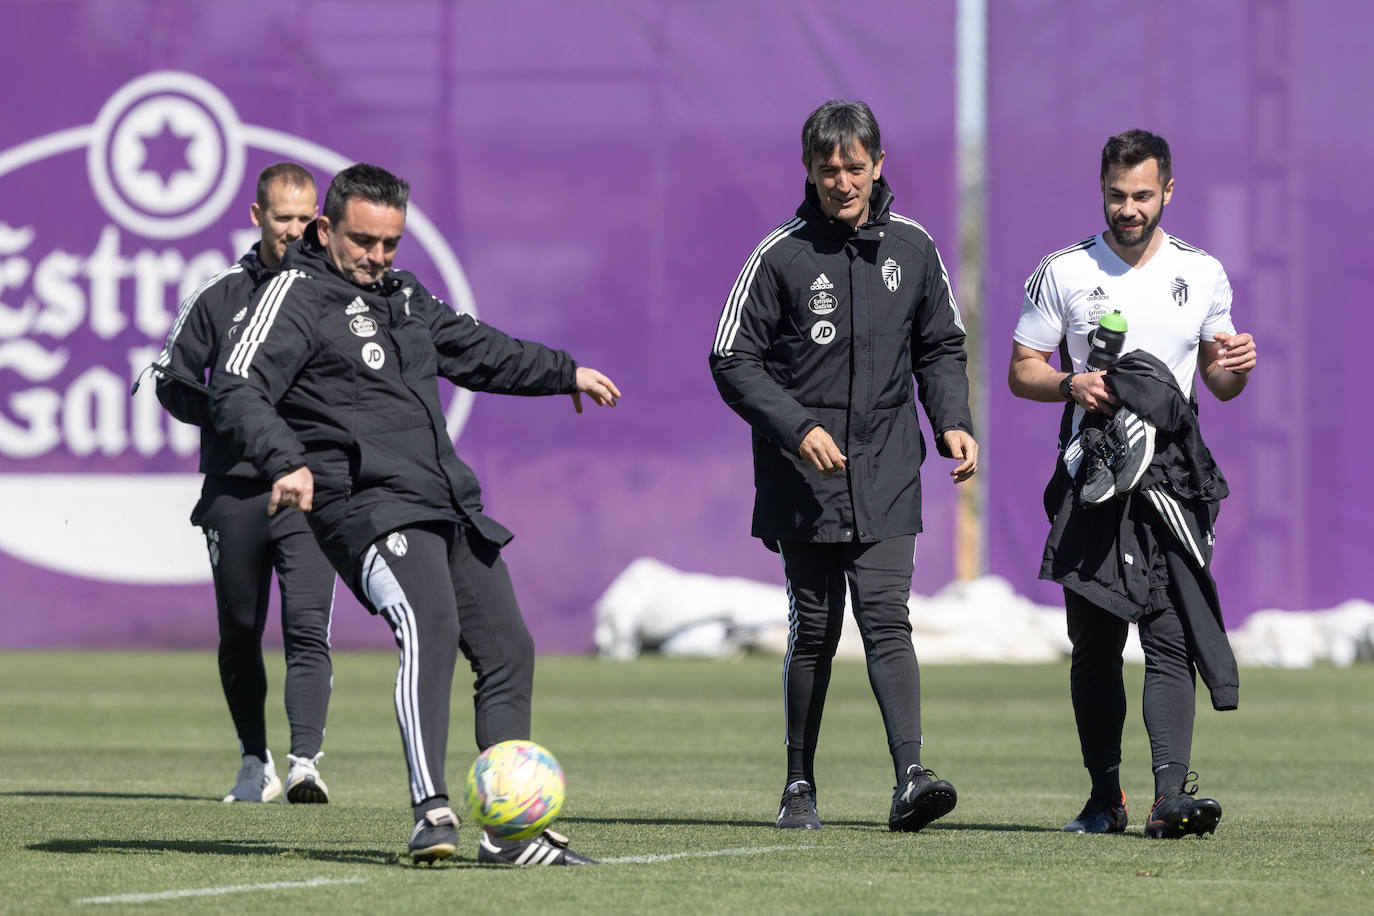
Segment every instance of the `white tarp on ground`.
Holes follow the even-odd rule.
[[[783,586],[744,579],[682,572],[651,558],[639,558],[616,578],[596,603],[596,646],[601,656],[628,660],[647,650],[673,655],[726,657],[750,650],[783,655],[788,637],[788,603]],[[913,595],[908,599],[918,658],[923,662],[1046,662],[1066,657],[1069,649],[1062,608],[1037,605],[1017,594],[999,577],[953,582],[932,597]],[[1354,599],[1328,611],[1260,611],[1229,636],[1241,664],[1302,668],[1323,661],[1345,666],[1359,660],[1374,660],[1374,604]],[[848,614],[837,656],[862,658],[861,640]],[[1136,632],[1132,627],[1125,654],[1128,661],[1143,661]]]

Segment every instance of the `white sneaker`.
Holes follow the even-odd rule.
[[[236,783],[230,793],[223,798],[223,802],[270,802],[279,798],[282,792],[282,785],[276,774],[272,756],[268,750],[266,764],[252,754],[244,754],[236,779]]]
[[[325,755],[320,751],[314,757],[298,756],[287,754],[290,765],[286,782],[286,795],[287,801],[294,804],[311,803],[327,803],[329,799],[327,786],[318,772],[318,761]]]

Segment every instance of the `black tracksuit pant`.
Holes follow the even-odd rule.
[[[261,643],[268,613],[271,577],[275,569],[279,584],[286,669],[284,700],[291,733],[291,754],[312,757],[319,752],[323,739],[332,681],[329,637],[336,572],[321,551],[303,515],[291,509],[267,516],[270,491],[261,480],[207,476],[192,521],[204,530],[211,563],[218,614],[219,638],[218,662],[222,686],[243,752],[266,758],[265,702],[268,690]]]
[[[412,803],[417,819],[426,811],[449,803],[445,767],[452,683],[458,652],[463,652],[475,674],[475,736],[479,750],[508,739],[529,739],[534,665],[534,644],[517,604],[509,574],[498,547],[458,524],[428,524],[400,529],[377,540],[363,557],[359,598],[380,613],[391,627],[399,650],[399,668],[395,686],[396,713],[409,772]]]
[[[1065,589],[1068,631],[1072,644],[1070,681],[1072,702],[1085,768],[1099,770],[1121,765],[1121,741],[1126,712],[1126,698],[1122,669],[1122,653],[1130,623]],[[1193,657],[1183,617],[1158,589],[1155,609],[1137,622],[1146,664],[1142,702],[1143,717],[1151,745],[1152,765],[1155,769],[1171,763],[1187,767],[1190,761],[1196,701]]]
[[[804,777],[815,787],[813,765],[832,662],[842,632],[847,588],[865,649],[869,679],[884,722],[889,749],[896,756],[904,744],[917,760],[921,738],[919,669],[912,642],[908,603],[914,566],[915,535],[908,535],[871,543],[780,543],[789,599],[789,638],[783,673],[786,716],[786,743],[790,752],[802,750]]]

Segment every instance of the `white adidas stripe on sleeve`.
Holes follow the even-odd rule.
[[[262,341],[266,339],[287,292],[294,281],[303,274],[294,269],[277,275],[265,288],[245,329],[226,362],[226,370],[243,377],[248,377],[251,361]]]
[[[926,236],[935,252],[947,290],[949,304],[952,310],[954,322],[961,332],[966,332],[965,326],[953,292],[948,273],[939,250],[929,232],[919,223],[907,217],[892,213],[889,217],[894,221],[909,225],[921,231]]]
[[[244,268],[239,264],[235,264],[211,277],[194,290],[182,303],[170,331],[164,347],[156,361],[157,365],[166,366],[171,362],[171,351],[183,326],[195,304],[205,291],[224,279],[234,274],[243,272]]]
[[[1166,524],[1192,556],[1200,569],[1206,566],[1204,555],[1184,520],[1182,508],[1173,497],[1161,489],[1154,488],[1143,491],[1153,504]]]
[[[762,259],[763,254],[785,237],[793,233],[803,225],[803,220],[795,218],[773,230],[756,248],[744,265],[728,297],[719,322],[713,351],[716,356],[729,356],[741,321],[743,305]]]

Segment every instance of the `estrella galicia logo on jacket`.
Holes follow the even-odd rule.
[[[218,530],[210,528],[204,529],[211,567],[217,567],[220,554],[219,543],[220,536]]]
[[[891,292],[895,292],[899,287],[901,280],[901,267],[893,258],[886,259],[881,268],[881,273],[884,283]]]
[[[361,337],[373,337],[377,332],[377,323],[372,319],[363,315],[356,315],[349,323],[349,330],[355,335]]]
[[[810,333],[811,340],[815,343],[821,345],[827,345],[835,339],[836,335],[836,326],[831,322],[826,320],[822,320],[815,323],[812,327]]]
[[[1172,296],[1177,305],[1181,307],[1186,304],[1188,297],[1188,284],[1182,276],[1174,278],[1171,284],[1171,290]]]
[[[374,370],[379,370],[385,365],[385,353],[382,347],[375,342],[368,342],[362,349],[361,353],[364,363],[370,368]]]
[[[408,542],[406,536],[400,532],[393,532],[387,536],[385,544],[388,550],[396,557],[402,557],[407,553],[408,547]]]
[[[369,311],[369,307],[360,297],[356,297],[346,308],[344,313],[348,316],[351,316]]]
[[[818,315],[826,315],[836,310],[837,305],[837,299],[832,295],[826,292],[822,291],[810,299],[808,305],[811,312]]]

